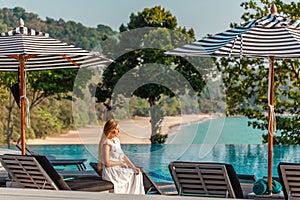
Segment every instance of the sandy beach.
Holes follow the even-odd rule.
[[[66,134],[62,134],[58,136],[54,137],[48,137],[44,139],[27,140],[27,144],[83,144],[98,144],[100,138],[102,134],[103,127],[100,125],[95,125],[70,131]],[[138,117],[133,119],[119,121],[121,132],[119,136],[121,143],[126,144],[150,144],[151,127],[150,122],[150,118],[146,117]],[[175,130],[179,128],[184,125],[195,123],[203,121],[212,117],[210,114],[205,115],[201,114],[202,115],[186,115],[171,117],[169,116],[165,118],[162,124],[162,133],[164,134],[168,133],[170,134]]]

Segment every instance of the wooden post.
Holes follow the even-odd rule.
[[[25,131],[25,56],[20,54],[19,59],[20,67],[19,65],[20,71],[20,96],[21,114],[21,139],[22,151],[22,155],[24,155],[26,154],[26,150],[25,146],[26,144]]]
[[[269,80],[268,99],[268,105],[269,103],[268,112],[269,123],[268,130],[268,188],[270,193],[272,193],[272,166],[273,146],[273,139],[274,131],[275,131],[273,127],[274,127],[274,102],[274,60],[275,60],[274,56],[270,56],[269,59],[270,63],[269,70]]]

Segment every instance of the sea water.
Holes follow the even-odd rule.
[[[222,118],[209,119],[201,123],[196,123],[177,127],[171,130],[167,143],[180,143],[203,144],[210,144],[214,143],[221,144],[262,144],[262,135],[267,133],[248,126],[249,119],[245,117],[220,117]]]

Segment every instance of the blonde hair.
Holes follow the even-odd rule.
[[[115,119],[111,119],[107,121],[104,126],[103,131],[104,135],[107,137],[112,130],[116,129],[118,125],[117,121],[113,120]]]
[[[98,150],[98,163],[97,167],[99,171],[103,168],[103,144],[107,139],[107,138],[111,132],[112,131],[117,128],[118,124],[118,122],[113,119],[109,119],[105,124],[103,129],[103,133],[99,143]]]

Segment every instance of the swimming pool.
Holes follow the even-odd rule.
[[[156,181],[172,181],[171,177],[168,170],[168,164],[173,161],[179,160],[186,161],[200,161],[223,162],[232,164],[237,173],[250,174],[254,174],[259,178],[267,175],[267,145],[247,144],[217,144],[212,148],[207,145],[191,144],[187,145],[183,144],[166,144],[162,145],[132,144],[123,144],[122,147],[125,152],[135,165],[145,168],[149,173],[152,178]],[[97,157],[98,145],[30,145],[30,148],[37,153],[42,154],[52,154],[59,158],[87,158],[88,162],[93,161],[97,161]],[[277,166],[280,161],[291,162],[300,162],[300,146],[274,146],[273,153],[273,176],[277,176]],[[212,149],[204,154],[203,153],[206,149]],[[91,170],[90,166],[87,167]],[[200,155],[199,152],[203,152]]]

